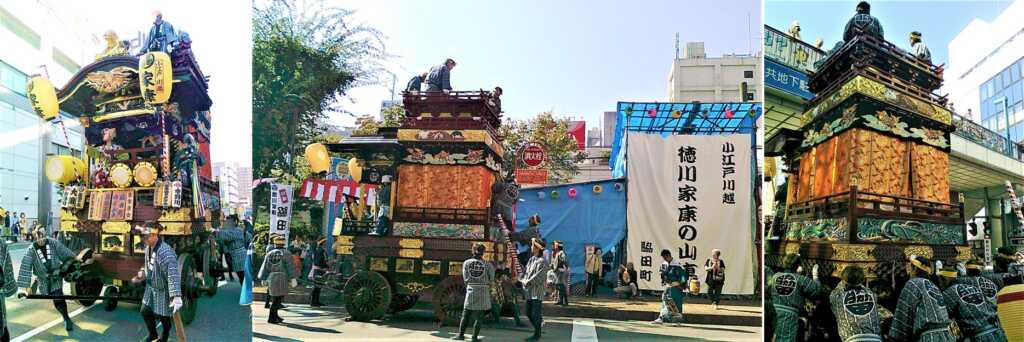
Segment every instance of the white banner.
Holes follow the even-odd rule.
[[[292,188],[288,185],[276,183],[270,183],[270,225],[269,230],[271,234],[280,234],[285,236],[287,242],[289,231],[289,226],[292,208]]]
[[[713,249],[720,249],[726,266],[726,277],[723,294],[752,294],[754,289],[753,234],[751,218],[751,137],[747,135],[672,135],[664,138],[660,135],[630,132],[627,138],[627,225],[628,259],[637,267],[640,289],[662,290],[659,270],[663,260],[659,253],[665,249],[671,251],[673,258],[683,264],[696,264],[696,275],[702,284],[702,291],[706,291],[704,265],[705,260],[710,258]]]

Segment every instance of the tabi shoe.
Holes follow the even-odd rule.
[[[454,340],[465,340],[465,336],[461,334],[456,336],[455,336],[450,339]]]
[[[664,323],[661,318],[659,318],[651,322],[653,324],[662,324]]]
[[[535,334],[525,339],[525,341],[538,341],[540,338],[540,336]]]

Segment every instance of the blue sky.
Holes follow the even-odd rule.
[[[906,0],[896,0],[880,1],[870,1],[872,14],[879,19],[883,27],[886,39],[905,49],[909,49],[908,34],[914,30],[923,33],[925,43],[931,51],[934,64],[939,65],[948,62],[947,44],[975,17],[989,22],[1010,5],[1012,1],[1005,0],[951,1],[942,0],[928,1]],[[855,12],[855,8],[859,0],[812,1],[778,0],[765,0],[765,23],[784,32],[788,31],[792,22],[796,20],[800,21],[802,40],[812,43],[819,37],[823,39],[826,50],[842,39],[842,32],[847,21]]]
[[[667,81],[674,53],[674,34],[679,31],[682,47],[688,41],[704,41],[709,57],[728,53],[746,53],[760,50],[761,0],[609,1],[372,1],[338,0],[333,3],[340,7],[358,10],[354,18],[382,31],[387,36],[386,45],[389,52],[398,56],[389,62],[401,88],[413,74],[441,63],[449,56],[459,63],[452,73],[452,86],[457,89],[490,89],[499,84],[504,89],[503,106],[508,116],[518,119],[531,117],[542,111],[552,110],[563,116],[586,117],[589,128],[597,125],[602,112],[614,110],[617,101],[667,101]],[[381,100],[391,99],[387,87],[373,86],[354,90],[350,93],[358,103],[345,105],[350,111],[377,115]],[[333,122],[351,124],[354,120],[346,115],[332,116]]]

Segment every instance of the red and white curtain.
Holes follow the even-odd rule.
[[[377,192],[377,185],[369,184],[361,184],[351,180],[306,179],[303,183],[299,190],[299,195],[304,197],[332,203],[344,202],[344,196],[356,197],[369,203],[375,203]],[[362,190],[359,185],[362,185]]]

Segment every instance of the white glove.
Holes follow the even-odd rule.
[[[812,268],[812,279],[814,280],[818,280],[819,278],[819,265],[815,264]]]
[[[936,271],[941,269],[943,265],[942,261],[941,260],[937,260],[935,263],[935,269]]]
[[[170,305],[171,310],[172,308],[172,313],[176,313],[180,310],[183,305],[183,303],[180,296],[178,297],[174,297],[171,302]]]
[[[290,284],[291,287],[296,287],[297,285],[297,279],[291,279]]]

